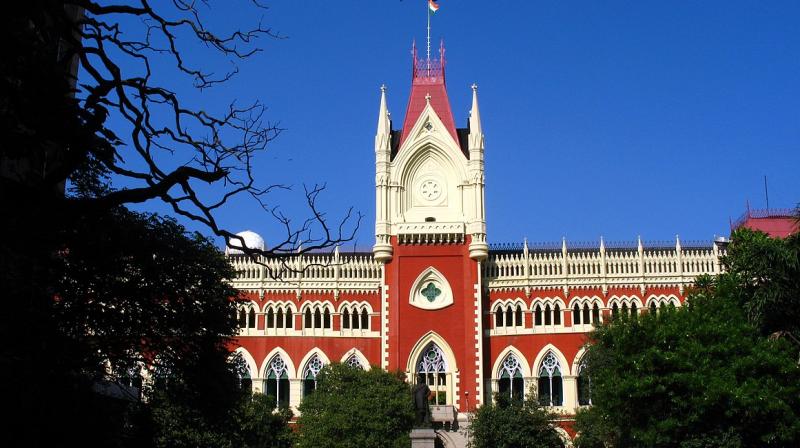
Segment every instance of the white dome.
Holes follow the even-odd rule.
[[[255,232],[248,230],[235,234],[243,239],[245,247],[252,249],[256,249],[265,250],[265,242],[263,238]],[[241,243],[238,239],[232,238],[225,250],[226,255],[244,254],[241,249]]]

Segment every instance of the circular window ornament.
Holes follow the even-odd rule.
[[[440,185],[437,181],[432,179],[429,179],[422,182],[419,188],[420,196],[425,200],[429,201],[433,201],[441,197],[442,189]]]

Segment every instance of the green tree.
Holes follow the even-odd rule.
[[[537,402],[532,392],[525,400],[512,400],[503,395],[495,395],[495,403],[486,403],[478,409],[470,426],[473,448],[538,448],[563,447],[563,441],[553,426],[552,422],[556,416],[544,410]]]
[[[293,416],[292,412],[287,408],[280,408],[275,410],[275,398],[260,394],[254,394],[251,399],[246,401],[241,412],[239,425],[243,436],[243,446],[250,448],[291,448],[295,439],[295,434],[287,424]]]
[[[731,297],[711,279],[704,279],[698,289],[689,297],[687,306],[667,309],[633,318],[622,317],[600,327],[591,334],[591,343],[587,351],[588,373],[592,379],[592,409],[578,414],[577,429],[581,435],[576,442],[579,447],[607,446],[630,447],[695,447],[796,446],[800,440],[800,370],[794,358],[793,349],[786,341],[765,339],[748,320],[738,301]],[[723,275],[719,281],[728,281]]]
[[[326,448],[364,446],[375,447],[406,447],[410,444],[409,435],[415,418],[410,389],[403,379],[401,373],[394,374],[375,368],[366,371],[338,363],[323,367],[318,377],[317,390],[304,398],[299,408],[301,415],[298,420],[299,430],[298,446],[302,448]]]

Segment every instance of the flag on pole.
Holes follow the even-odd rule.
[[[432,13],[438,12],[439,6],[434,0],[428,0],[429,11]]]

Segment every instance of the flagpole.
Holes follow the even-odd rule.
[[[429,2],[426,2],[427,24],[427,71],[428,71],[427,75],[430,76],[430,9]]]

